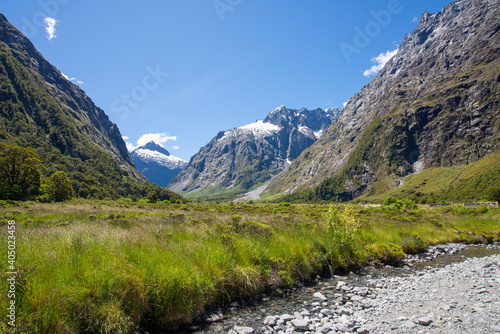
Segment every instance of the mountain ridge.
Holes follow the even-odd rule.
[[[86,134],[88,138],[114,157],[130,176],[138,180],[146,180],[135,169],[125,144],[118,128],[109,118],[102,109],[96,106],[81,88],[67,79],[60,71],[47,61],[36,49],[29,39],[9,23],[6,17],[0,13],[0,42],[4,42],[12,55],[27,69],[31,72],[39,85],[44,87],[47,92],[54,98],[59,101],[64,108],[78,123],[82,132]]]
[[[83,90],[68,80],[36,50],[31,42],[6,20],[5,16],[0,15],[0,143],[17,146],[34,148],[45,167],[42,177],[47,177],[59,171],[65,172],[71,181],[74,195],[81,198],[114,199],[125,197],[134,199],[145,198],[149,192],[156,191],[158,199],[179,202],[185,201],[181,196],[152,184],[135,168],[118,128],[101,109],[96,106]]]
[[[306,148],[316,141],[320,134],[336,116],[340,110],[334,108],[325,110],[319,109],[310,110],[303,108],[299,110],[289,109],[284,106],[280,106],[267,115],[265,119],[226,131],[221,131],[191,159],[186,167],[169,185],[168,189],[182,193],[193,193],[212,188],[215,193],[230,190],[236,190],[241,193],[267,181],[281,172]]]
[[[447,166],[467,163],[476,160],[498,147],[499,133],[498,117],[494,112],[499,106],[500,60],[498,10],[498,1],[476,1],[466,0],[452,2],[441,11],[435,14],[424,13],[417,28],[405,36],[397,53],[373,79],[351,98],[340,114],[317,142],[307,149],[302,154],[288,169],[273,180],[267,190],[268,194],[286,194],[313,189],[318,196],[318,186],[329,193],[324,199],[348,200],[363,194],[380,191],[383,187],[393,187],[396,179],[428,167]]]

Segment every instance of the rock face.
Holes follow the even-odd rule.
[[[150,182],[162,187],[166,187],[172,179],[180,173],[183,168],[187,165],[187,161],[177,157],[172,156],[168,151],[159,145],[153,142],[150,142],[145,145],[137,148],[131,154],[132,160],[136,167]]]
[[[324,200],[334,198],[347,199],[396,186],[398,178],[432,167],[467,164],[477,160],[498,147],[500,134],[499,110],[500,104],[500,26],[498,18],[500,14],[500,2],[496,0],[459,0],[447,5],[441,12],[434,14],[424,13],[415,31],[405,36],[397,53],[368,85],[353,97],[320,139],[310,147],[283,173],[274,179],[268,189],[272,193],[289,193],[317,186],[325,179],[335,177],[329,181],[330,193],[326,192]]]
[[[52,65],[37,51],[33,45],[23,34],[10,24],[4,16],[0,13],[0,42],[3,51],[7,51],[26,69],[33,75],[29,80],[36,80],[36,84],[43,90],[44,94],[48,93],[60,105],[79,133],[83,134],[91,141],[113,156],[117,161],[122,169],[126,170],[129,175],[135,179],[146,180],[135,168],[118,128],[108,117],[102,109],[98,108],[82,89],[68,80],[63,74]],[[36,115],[29,115],[30,122],[37,123]],[[71,147],[67,147],[63,151],[71,151]],[[22,89],[14,84],[14,89]]]
[[[263,120],[227,131],[222,131],[197,153],[190,161],[188,165],[169,185],[169,189],[180,192],[187,193],[210,188],[220,191],[227,189],[232,189],[244,191],[249,189],[253,186],[267,181],[281,172],[308,147],[320,137],[323,131],[333,121],[340,109],[293,110],[282,106],[273,111]]]

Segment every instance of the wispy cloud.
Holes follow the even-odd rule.
[[[415,23],[419,22],[419,18],[418,17],[414,17],[412,22]]]
[[[383,69],[387,62],[397,54],[398,49],[394,49],[396,50],[390,51],[388,50],[387,52],[379,54],[379,55],[371,59],[372,62],[376,64],[371,67],[371,68],[364,71],[363,74],[364,76],[369,77],[376,74],[381,70]]]
[[[83,83],[85,82],[75,79],[77,78],[71,77],[73,78],[68,77],[68,76],[61,72],[62,75],[68,80],[79,85],[85,84]]]
[[[176,150],[180,149],[180,147],[178,146],[172,146],[173,149]]]
[[[122,136],[127,146],[127,148],[130,152],[134,150],[138,147],[142,146],[152,141],[161,146],[164,147],[164,144],[169,141],[177,141],[177,136],[171,136],[166,133],[148,133],[150,134],[145,134],[140,137],[137,141],[135,145],[129,141],[130,138],[126,136]],[[176,149],[175,147],[179,148],[181,147],[175,146],[173,148]]]
[[[53,19],[55,18],[47,17],[44,19],[46,34],[47,32],[47,38],[49,41],[57,37],[56,34],[56,30],[55,28],[57,24],[60,21]]]

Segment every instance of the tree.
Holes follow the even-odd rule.
[[[485,192],[485,198],[488,200],[492,201],[496,201],[500,202],[500,187],[489,187]]]
[[[64,201],[69,200],[73,197],[73,190],[71,182],[67,175],[64,171],[60,171],[53,174],[49,177],[48,184],[48,192],[52,200],[56,202],[60,202]]]
[[[151,191],[147,194],[147,198],[146,198],[149,203],[154,203],[158,202],[159,198],[158,197],[158,193],[155,191]]]
[[[27,198],[29,195],[38,193],[38,190],[41,184],[41,171],[46,168],[42,164],[38,153],[32,148],[28,148],[12,145],[4,144],[0,144],[0,198],[18,200]]]

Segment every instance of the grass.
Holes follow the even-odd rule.
[[[184,204],[167,204],[75,201],[67,204],[51,204],[0,202],[0,243],[5,246],[7,238],[7,221],[14,219],[17,227],[16,266],[19,273],[16,283],[17,333],[136,333],[141,328],[169,329],[191,321],[194,311],[205,312],[211,308],[281,287],[292,287],[294,283],[328,271],[326,260],[335,270],[362,265],[370,261],[396,262],[407,253],[417,252],[432,244],[451,242],[487,242],[498,240],[500,231],[500,209],[471,208],[461,211],[448,208],[404,210],[389,208],[366,209],[355,206],[350,217],[355,219],[360,228],[341,246],[332,240],[339,240],[327,205],[217,204],[196,203]],[[0,294],[0,317],[5,318],[7,305],[7,284],[2,284]],[[8,273],[7,261],[0,261],[0,272]],[[3,323],[0,328],[3,333],[12,333],[12,329]],[[337,212],[346,212],[340,205]]]
[[[438,167],[425,169],[420,173],[408,176],[403,179],[403,185],[397,188],[386,191],[386,189],[377,194],[368,197],[362,196],[356,199],[357,202],[368,202],[381,203],[389,196],[393,196],[399,199],[411,199],[418,203],[430,203],[442,201],[455,201],[457,202],[482,200],[487,189],[500,183],[500,152],[494,152],[485,156],[481,159],[468,165],[449,167]]]

